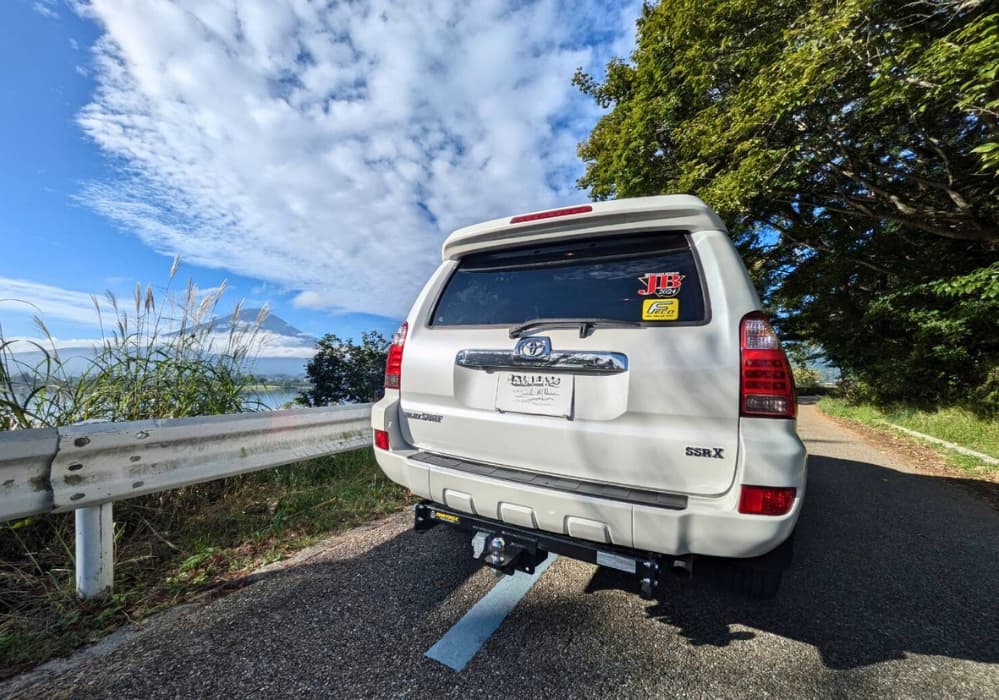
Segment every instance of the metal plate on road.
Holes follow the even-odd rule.
[[[462,671],[537,581],[558,557],[552,554],[539,565],[533,574],[518,572],[511,576],[504,577],[463,616],[441,639],[425,652],[426,656],[457,671]]]
[[[571,415],[574,381],[573,376],[562,374],[546,374],[526,372],[498,372],[495,407],[498,411],[565,417]]]

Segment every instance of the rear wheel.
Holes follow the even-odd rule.
[[[774,598],[779,591],[784,572],[790,564],[793,556],[793,535],[772,551],[762,556],[746,560],[734,560],[731,583],[736,592],[753,600],[764,600]]]

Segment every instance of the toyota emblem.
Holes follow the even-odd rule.
[[[540,359],[547,358],[551,353],[551,343],[549,337],[527,337],[519,340],[515,348],[515,355],[521,358],[528,359]]]

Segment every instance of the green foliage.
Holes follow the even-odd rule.
[[[725,220],[785,338],[817,344],[853,384],[878,403],[907,400],[926,405],[965,401],[984,414],[999,409],[999,349],[996,345],[995,263],[999,246],[999,148],[995,126],[999,115],[999,17],[985,0],[959,2],[854,0],[772,3],[761,0],[667,0],[644,8],[632,61],[612,60],[602,82],[579,72],[574,82],[609,110],[578,149],[588,167],[579,184],[597,198],[692,191],[718,210]]]
[[[821,377],[818,371],[805,365],[793,365],[792,369],[796,387],[799,394],[809,394],[813,393],[820,388],[821,381]]]
[[[903,396],[922,407],[963,402],[976,406],[979,414],[995,414],[999,409],[995,376],[999,369],[999,336],[996,321],[999,316],[999,263],[966,274],[940,279],[879,295],[864,310],[861,320],[871,328],[877,328],[885,337],[876,348],[855,348],[854,352],[864,358],[863,371],[855,374],[878,387],[872,398],[883,403],[886,398]]]
[[[248,370],[260,346],[260,325],[266,317],[266,310],[250,325],[237,323],[241,305],[234,308],[228,333],[217,334],[212,323],[226,284],[204,295],[190,281],[179,300],[166,288],[163,303],[158,303],[152,288],[137,285],[130,305],[124,308],[110,291],[103,301],[92,299],[102,335],[94,349],[82,349],[84,367],[77,377],[70,370],[73,363],[58,349],[41,318],[35,320],[46,341],[5,340],[0,327],[0,430],[66,425],[88,420],[120,421],[234,413],[255,407],[257,402],[247,401],[245,391],[254,381]],[[22,359],[26,354],[42,356],[34,364]],[[170,272],[171,283],[179,266],[176,260]]]
[[[388,341],[379,333],[373,331],[362,334],[362,340],[359,345],[350,339],[344,340],[332,334],[326,334],[317,343],[317,353],[307,365],[306,372],[313,387],[299,394],[297,402],[307,406],[321,406],[371,401],[379,395],[382,387],[387,354]]]
[[[799,395],[825,393],[829,390],[822,385],[823,378],[821,373],[813,367],[812,362],[823,357],[820,349],[806,343],[785,343],[785,350],[791,365],[797,391]]]

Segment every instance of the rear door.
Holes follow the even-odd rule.
[[[739,363],[738,337],[727,325],[711,322],[711,311],[697,258],[685,233],[667,232],[536,244],[471,255],[447,266],[439,293],[430,295],[413,317],[404,355],[401,392],[402,428],[411,443],[425,451],[558,477],[664,492],[708,495],[724,492],[732,482],[737,458]],[[554,320],[524,329],[517,338],[510,329],[536,319]]]

